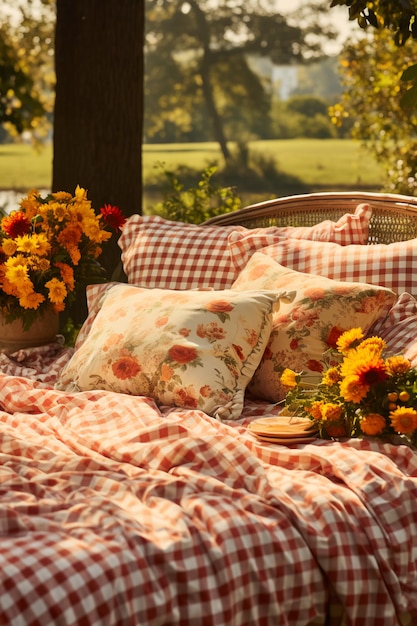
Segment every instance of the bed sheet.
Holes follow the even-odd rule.
[[[304,625],[325,623],[329,602],[343,608],[346,624],[361,626],[395,625],[417,610],[417,455],[408,447],[356,440],[340,443],[320,441],[291,447],[258,442],[245,428],[254,416],[272,414],[278,408],[247,400],[241,422],[221,423],[199,411],[157,407],[150,398],[125,396],[104,391],[70,394],[54,390],[46,381],[0,373],[0,623],[15,626],[69,626],[131,626],[141,624],[195,626],[241,626]]]

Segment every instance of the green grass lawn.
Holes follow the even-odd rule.
[[[382,170],[375,162],[356,142],[349,140],[332,140],[297,139],[293,140],[273,140],[252,142],[250,149],[265,158],[273,158],[279,171],[292,177],[300,183],[300,188],[308,187],[308,191],[323,190],[365,189],[378,190],[382,187],[383,177]],[[48,145],[37,153],[30,145],[0,145],[0,189],[5,190],[13,189],[24,192],[32,188],[46,189],[50,188],[52,176],[52,146]],[[145,145],[143,151],[143,174],[145,187],[157,174],[156,163],[162,163],[166,169],[175,169],[180,164],[188,166],[200,171],[210,162],[217,161],[221,167],[222,160],[218,145],[214,143]]]

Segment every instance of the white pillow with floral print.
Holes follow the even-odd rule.
[[[386,316],[396,299],[395,293],[386,288],[360,283],[344,282],[299,272],[283,266],[261,252],[256,252],[235,282],[232,288],[239,290],[258,289],[277,290],[279,296],[273,309],[273,327],[269,341],[261,362],[247,390],[257,398],[275,402],[282,400],[288,390],[280,383],[280,377],[284,369],[288,368],[308,374],[310,382],[319,381],[325,366],[325,354],[331,347],[335,347],[337,339],[344,331],[353,327],[361,327],[365,334],[378,318]]]
[[[57,389],[69,391],[104,389],[116,392],[152,397],[160,404],[201,410],[219,419],[238,419],[243,408],[245,389],[261,359],[269,338],[272,322],[271,312],[276,295],[264,291],[239,292],[230,290],[214,291],[187,291],[148,289],[118,284],[104,294],[88,335],[62,372],[56,384]]]

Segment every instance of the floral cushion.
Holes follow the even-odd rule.
[[[56,387],[61,390],[74,391],[105,389],[121,393],[150,396],[160,404],[201,410],[219,419],[238,419],[243,408],[245,389],[261,359],[271,331],[271,311],[276,295],[261,291],[238,292],[229,290],[219,291],[197,291],[149,290],[118,283],[105,292],[89,333],[59,377]]]
[[[327,220],[311,227],[275,227],[251,230],[241,226],[198,225],[172,221],[156,216],[147,216],[133,215],[127,221],[118,242],[122,252],[121,257],[124,271],[130,284],[148,288],[187,289],[203,288],[222,289],[229,288],[239,273],[231,261],[228,238],[231,234],[238,238],[244,238],[253,232],[253,238],[241,240],[244,245],[251,241],[250,250],[277,242],[277,237],[289,237],[332,241],[344,245],[351,243],[365,243],[368,236],[368,229],[371,212],[369,205],[360,205],[354,214],[346,214],[336,222]]]
[[[406,291],[417,298],[417,239],[386,244],[341,246],[330,242],[312,241],[289,239],[283,239],[278,243],[262,248],[262,252],[270,256],[282,265],[298,271],[344,281],[353,282],[360,282],[387,287],[392,290],[398,295]],[[232,261],[238,271],[243,269],[251,256],[239,242],[230,243]]]
[[[273,327],[269,341],[261,362],[248,387],[248,391],[257,398],[275,402],[284,399],[287,391],[280,381],[280,376],[285,368],[306,372],[310,376],[310,380],[317,382],[325,368],[326,352],[330,347],[334,347],[338,338],[344,331],[353,327],[361,327],[366,333],[379,317],[385,317],[395,300],[395,294],[388,289],[365,284],[336,281],[327,278],[301,273],[282,266],[271,258],[261,253],[255,253],[232,287],[237,290],[256,289],[277,290],[278,298],[273,309]]]

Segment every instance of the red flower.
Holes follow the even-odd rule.
[[[323,372],[324,367],[323,364],[316,360],[312,359],[309,359],[307,363],[308,368],[312,371],[319,372]]]
[[[346,330],[338,327],[332,327],[326,340],[326,344],[331,348],[336,349],[337,347],[337,342],[340,337],[345,331]]]
[[[4,217],[2,221],[2,227],[4,232],[11,238],[13,238],[27,234],[31,228],[31,224],[24,212],[20,211],[15,211],[9,216]]]
[[[241,346],[231,343],[236,352],[240,360],[243,361],[245,360],[245,356]]]
[[[293,350],[297,350],[299,345],[299,343],[297,339],[295,338],[293,338],[290,343],[290,349]]]
[[[188,363],[196,359],[198,355],[196,349],[192,347],[183,346],[179,345],[174,345],[169,349],[168,354],[170,358],[178,363],[183,364]]]
[[[121,211],[117,206],[113,206],[109,204],[105,204],[100,210],[103,217],[105,223],[115,230],[120,231],[126,220]]]
[[[125,356],[120,358],[112,364],[112,369],[115,376],[120,379],[124,380],[132,378],[140,372],[141,368],[137,361],[133,357],[129,356]]]

